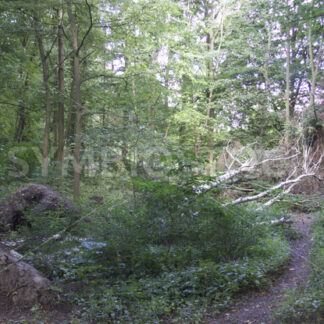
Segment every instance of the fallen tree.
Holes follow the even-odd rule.
[[[231,201],[223,204],[223,206],[234,205],[250,202],[271,196],[275,191],[282,190],[281,192],[263,203],[264,206],[269,206],[276,202],[281,200],[284,196],[290,193],[296,185],[301,183],[304,179],[315,178],[322,181],[319,175],[323,164],[324,154],[320,147],[314,148],[306,144],[300,145],[306,141],[301,137],[289,151],[283,146],[279,146],[273,151],[267,152],[263,154],[256,154],[251,148],[251,146],[241,148],[238,152],[232,152],[229,144],[224,150],[224,159],[227,170],[210,183],[201,185],[196,188],[196,192],[199,194],[205,193],[217,187],[222,184],[227,184],[230,189],[232,183],[243,182],[245,178],[249,179],[247,175],[254,174],[256,179],[262,176],[262,172],[266,173],[270,170],[272,170],[273,164],[282,168],[287,165],[287,160],[289,163],[286,171],[286,176],[278,183],[271,186],[260,192],[246,196],[242,196]],[[246,188],[245,192],[254,192],[250,188]],[[261,159],[257,156],[266,156],[266,158]]]
[[[258,225],[277,225],[288,224],[292,224],[293,222],[292,220],[284,217],[282,217],[282,218],[274,220],[269,221],[261,222],[254,224],[255,226]]]

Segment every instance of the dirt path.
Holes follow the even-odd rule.
[[[212,324],[238,323],[254,324],[274,324],[271,319],[271,315],[276,304],[280,304],[280,300],[284,295],[286,289],[292,288],[302,284],[306,281],[309,275],[310,271],[307,264],[311,246],[310,227],[311,218],[310,215],[304,214],[293,214],[294,226],[303,236],[302,238],[291,242],[291,259],[287,268],[283,274],[272,283],[268,290],[260,292],[252,292],[244,297],[231,309],[225,313],[220,314],[220,315],[207,323]]]

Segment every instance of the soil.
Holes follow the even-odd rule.
[[[254,292],[250,292],[242,297],[232,308],[206,323],[213,324],[223,324],[227,323],[236,324],[278,324],[272,318],[272,314],[275,308],[280,305],[280,301],[285,295],[288,289],[304,284],[308,279],[310,272],[308,265],[308,259],[311,248],[310,228],[311,216],[307,214],[294,214],[293,217],[295,229],[302,234],[302,238],[297,240],[291,241],[291,257],[288,266],[281,276],[275,279],[270,287],[266,290]]]
[[[65,324],[71,323],[71,306],[67,306],[63,305],[55,307],[55,309],[41,309],[36,306],[29,310],[19,308],[8,301],[8,297],[4,294],[0,294],[0,323],[3,324],[34,323],[39,323],[54,324],[58,323]]]
[[[307,262],[311,247],[310,226],[311,216],[306,214],[293,214],[294,223],[294,227],[303,235],[302,238],[291,242],[291,258],[287,268],[280,277],[274,279],[271,286],[264,290],[256,292],[250,292],[240,298],[234,306],[225,313],[219,314],[218,317],[205,321],[205,323],[212,324],[236,323],[255,324],[276,324],[271,320],[271,315],[276,305],[280,304],[280,300],[285,294],[287,289],[292,288],[305,283],[310,273]],[[15,323],[54,323],[72,323],[72,305],[61,305],[51,309],[38,309],[35,307],[30,310],[24,310],[20,309],[8,302],[8,297],[0,293],[0,324]]]

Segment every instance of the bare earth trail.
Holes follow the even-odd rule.
[[[292,218],[294,221],[294,228],[304,236],[302,238],[291,242],[291,258],[287,267],[283,274],[278,277],[266,291],[256,292],[251,292],[243,296],[241,300],[236,303],[233,308],[224,313],[222,313],[217,317],[205,323],[214,324],[223,324],[228,323],[245,324],[279,324],[272,321],[271,315],[276,305],[280,304],[280,300],[285,294],[286,289],[292,288],[301,285],[306,282],[310,272],[308,265],[308,259],[311,248],[310,228],[311,218],[310,214],[294,214]]]

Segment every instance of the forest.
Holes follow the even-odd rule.
[[[0,0],[0,323],[220,323],[324,323],[324,160],[323,1],[317,0]]]

